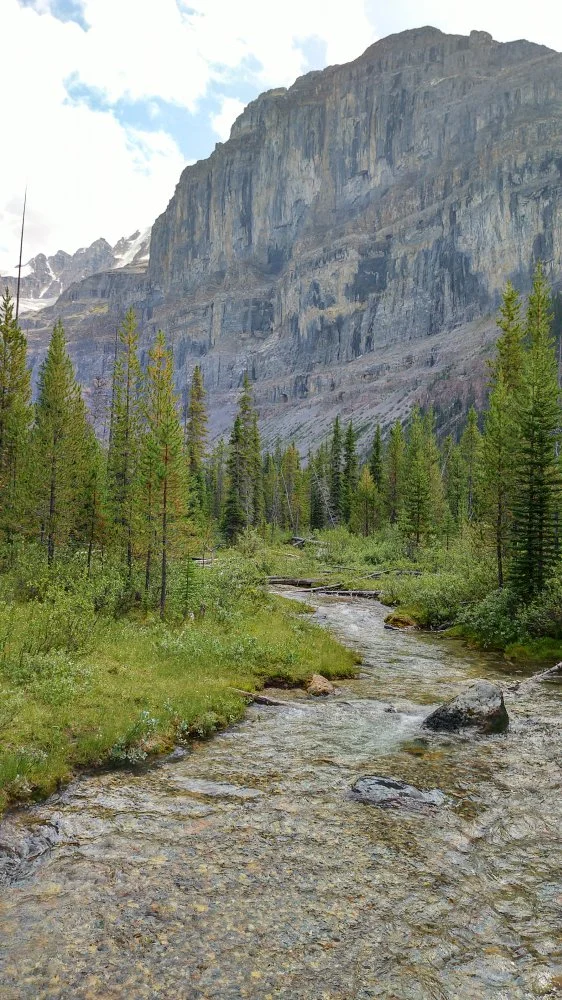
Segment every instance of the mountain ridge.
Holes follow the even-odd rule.
[[[57,304],[85,385],[112,348],[115,328],[127,306],[135,305],[141,323],[143,351],[159,326],[174,344],[180,391],[184,394],[195,362],[203,366],[214,436],[227,430],[243,372],[251,372],[265,438],[294,438],[303,451],[318,441],[337,412],[353,417],[365,438],[376,418],[386,422],[405,415],[414,401],[434,401],[449,423],[484,389],[485,359],[494,336],[494,314],[507,277],[526,292],[536,259],[547,259],[552,279],[558,280],[562,267],[562,55],[525,40],[499,44],[486,32],[450,36],[427,26],[379,40],[353,62],[304,75],[288,88],[265,92],[248,106],[233,125],[230,138],[205,159],[184,168],[169,205],[153,225],[148,270],[129,275],[106,272],[68,287]],[[45,310],[40,320],[27,320],[35,357],[40,357],[54,311]]]

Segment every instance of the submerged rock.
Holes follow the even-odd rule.
[[[385,808],[411,808],[418,809],[426,807],[437,807],[443,805],[446,800],[444,794],[437,789],[423,791],[398,779],[375,776],[363,776],[353,785],[351,791],[353,798],[358,801],[379,806]]]
[[[409,615],[405,613],[393,611],[386,616],[384,622],[384,627],[389,629],[404,630],[417,628],[417,622]]]
[[[319,674],[313,674],[312,677],[307,686],[307,693],[313,696],[327,696],[335,693],[335,686],[326,678]]]
[[[499,732],[505,730],[509,724],[509,717],[504,703],[502,691],[497,685],[487,681],[481,680],[471,686],[455,698],[441,706],[428,716],[423,723],[424,727],[434,730],[454,731],[467,727],[475,727],[484,732]]]

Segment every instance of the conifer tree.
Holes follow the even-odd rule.
[[[239,412],[235,418],[229,444],[227,464],[227,485],[223,518],[223,529],[227,539],[232,542],[241,534],[247,524],[247,508],[243,505],[246,497],[247,475],[247,454],[243,438],[242,419]]]
[[[520,384],[515,396],[515,414],[519,447],[515,465],[513,499],[513,557],[511,575],[514,585],[523,598],[530,599],[542,590],[549,577],[558,558],[557,524],[560,504],[560,471],[557,452],[561,424],[557,364],[551,332],[552,312],[550,292],[540,263],[536,269],[527,311],[526,336],[528,344]]]
[[[342,516],[345,522],[349,524],[353,505],[353,500],[357,489],[359,474],[358,459],[356,445],[356,436],[351,420],[347,426],[344,440],[343,461],[342,492]]]
[[[87,576],[91,575],[93,555],[96,548],[102,552],[107,540],[107,496],[106,463],[105,455],[93,429],[87,426],[84,441],[84,474],[82,484],[80,521],[78,527],[78,533],[87,546]]]
[[[373,482],[377,490],[381,490],[383,479],[383,444],[381,426],[377,423],[373,440],[369,461],[369,468]]]
[[[384,464],[383,487],[387,515],[391,524],[395,524],[399,519],[401,511],[403,487],[405,452],[405,442],[403,430],[400,421],[395,422],[390,431]]]
[[[36,507],[41,529],[41,537],[46,543],[48,564],[52,565],[57,547],[69,541],[78,521],[81,504],[81,491],[85,469],[88,428],[85,409],[80,390],[74,376],[73,366],[67,352],[63,327],[60,321],[55,324],[46,357],[40,370],[33,439],[33,488]]]
[[[210,511],[216,522],[220,523],[223,517],[226,489],[226,448],[224,440],[221,438],[211,453],[206,469],[207,483],[207,493],[210,498]]]
[[[156,542],[159,555],[159,613],[164,616],[167,597],[169,559],[185,532],[187,516],[186,504],[187,472],[183,449],[183,437],[178,412],[178,402],[174,390],[172,353],[166,347],[164,334],[159,331],[149,355],[149,364],[147,370],[147,389],[146,436],[151,448],[145,448],[145,455],[150,452],[149,467],[154,464],[155,472],[150,487],[155,500],[149,504],[155,513],[154,520]],[[147,483],[152,477],[147,475]]]
[[[26,506],[25,471],[24,464],[28,449],[28,437],[32,414],[31,405],[30,373],[27,367],[27,345],[25,337],[15,321],[13,303],[7,289],[0,304],[0,529],[7,541],[11,542],[15,533],[22,530],[22,515]]]
[[[369,466],[365,466],[362,470],[352,502],[351,520],[350,521],[352,529],[366,537],[370,535],[375,527],[377,489],[370,468],[371,462]]]
[[[485,419],[485,430],[482,446],[481,490],[483,513],[490,527],[494,542],[496,558],[498,587],[503,587],[505,578],[505,569],[509,548],[511,517],[511,508],[514,478],[514,465],[517,461],[516,436],[509,391],[500,365],[496,368]]]
[[[188,461],[190,492],[190,512],[193,519],[197,521],[201,520],[207,512],[207,501],[204,463],[206,455],[208,419],[205,402],[205,393],[202,372],[200,366],[196,365],[192,376],[187,413],[185,444]]]
[[[252,516],[251,523],[254,527],[259,528],[263,527],[264,512],[263,471],[262,465],[261,444],[257,414],[254,409],[252,416],[252,422],[250,439],[249,460],[249,470],[250,480],[252,487]]]
[[[422,418],[419,408],[414,407],[408,435],[403,486],[403,499],[401,517],[401,526],[405,534],[418,546],[434,531],[442,516],[442,501],[437,449],[435,443],[432,426],[433,420],[432,414]]]
[[[330,503],[333,516],[336,522],[341,519],[343,512],[343,493],[342,470],[343,445],[340,421],[338,415],[335,419],[333,426],[330,450]]]
[[[502,332],[497,342],[497,357],[491,368],[494,374],[501,368],[505,385],[508,393],[513,393],[518,389],[523,372],[524,362],[524,326],[521,314],[521,302],[519,294],[509,280],[506,285],[496,323]]]
[[[466,426],[460,441],[460,452],[465,478],[464,491],[466,507],[466,518],[470,523],[476,519],[478,511],[478,503],[477,488],[482,445],[480,432],[478,428],[478,419],[476,409],[472,406],[468,414]]]
[[[129,579],[132,577],[135,535],[135,482],[138,470],[142,424],[142,376],[138,353],[138,330],[134,309],[129,309],[119,332],[119,351],[114,366],[112,385],[112,405],[108,467],[109,502],[118,546],[124,553]]]

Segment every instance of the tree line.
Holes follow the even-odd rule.
[[[248,529],[301,533],[343,525],[366,537],[390,524],[401,534],[410,553],[436,540],[447,546],[466,524],[476,525],[494,553],[499,588],[508,581],[525,600],[541,591],[560,561],[561,476],[560,463],[561,415],[557,360],[552,334],[553,302],[541,265],[537,267],[526,309],[512,284],[506,286],[498,319],[500,331],[495,358],[490,366],[488,406],[480,416],[472,407],[459,441],[450,436],[438,443],[433,412],[415,407],[405,428],[399,420],[388,428],[375,427],[367,460],[359,456],[354,424],[335,419],[329,439],[303,461],[295,445],[279,443],[264,455],[250,380],[245,374],[229,441],[209,448],[204,384],[200,366],[194,368],[188,400],[182,415],[174,383],[173,352],[159,331],[142,370],[136,316],[130,309],[119,331],[108,404],[108,441],[99,441],[75,376],[60,322],[56,324],[39,374],[36,401],[32,404],[26,340],[14,317],[13,304],[7,291],[0,307],[0,526],[4,559],[13,559],[20,539],[33,539],[43,546],[50,567],[64,551],[82,548],[88,575],[95,559],[117,558],[131,587],[141,588],[165,613],[170,559],[181,558],[219,533],[229,542]]]

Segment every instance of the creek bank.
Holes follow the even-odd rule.
[[[423,727],[436,731],[440,730],[451,731],[472,727],[484,733],[502,732],[509,726],[509,717],[504,702],[502,690],[498,685],[486,680],[480,680],[451,700],[443,704],[424,720]]]
[[[353,799],[360,802],[390,809],[402,808],[420,810],[441,807],[446,801],[445,795],[437,789],[426,791],[421,790],[401,780],[377,776],[363,776],[352,785],[351,794]]]

